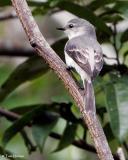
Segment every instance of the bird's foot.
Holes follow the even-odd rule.
[[[79,90],[84,90],[84,87],[79,85]]]
[[[68,66],[66,67],[67,71],[71,71],[73,68],[70,66]]]

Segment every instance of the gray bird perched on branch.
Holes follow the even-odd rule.
[[[95,99],[93,87],[92,82],[93,79],[98,75],[102,68],[103,64],[103,59],[102,50],[100,45],[97,40],[96,35],[95,28],[92,24],[85,20],[80,18],[70,20],[63,28],[56,28],[63,31],[67,34],[69,39],[65,46],[64,50],[66,63],[69,69],[70,68],[74,68],[80,76],[83,82],[83,84],[85,91],[85,102],[86,110],[95,111]]]

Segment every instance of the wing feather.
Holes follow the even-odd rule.
[[[92,53],[92,48],[91,50],[87,47],[81,48],[77,46],[77,47],[74,45],[66,45],[65,50],[68,55],[84,70],[87,74],[88,75],[93,79],[98,75],[101,70],[103,66],[103,62],[102,49],[101,52],[93,50],[95,51]],[[91,57],[90,59],[90,54],[92,54],[94,53],[94,69],[91,65],[92,61]],[[93,70],[91,69],[93,68]]]
[[[89,62],[89,53],[87,51],[89,50],[79,48],[75,48],[77,47],[72,45],[71,46],[69,45],[64,49],[66,49],[66,53],[81,67],[90,77],[92,77],[92,73],[93,74],[91,70],[91,68]]]
[[[102,52],[93,51],[95,52],[94,55],[95,63],[95,67],[93,73],[93,78],[95,78],[100,72],[103,66],[103,57]]]

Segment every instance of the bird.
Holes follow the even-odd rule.
[[[85,92],[84,99],[86,110],[87,111],[92,111],[96,112],[95,102],[95,98],[93,86],[93,81],[100,72],[103,66],[103,54],[102,49],[97,39],[95,28],[93,24],[86,20],[81,18],[76,18],[69,20],[65,26],[57,28],[59,30],[63,31],[67,34],[68,38],[68,40],[64,48],[65,59],[67,66],[68,70],[74,68],[76,71],[80,76],[83,83],[84,90]]]

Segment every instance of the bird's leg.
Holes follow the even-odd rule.
[[[73,68],[74,67],[68,66],[66,67],[67,71],[71,71]]]

